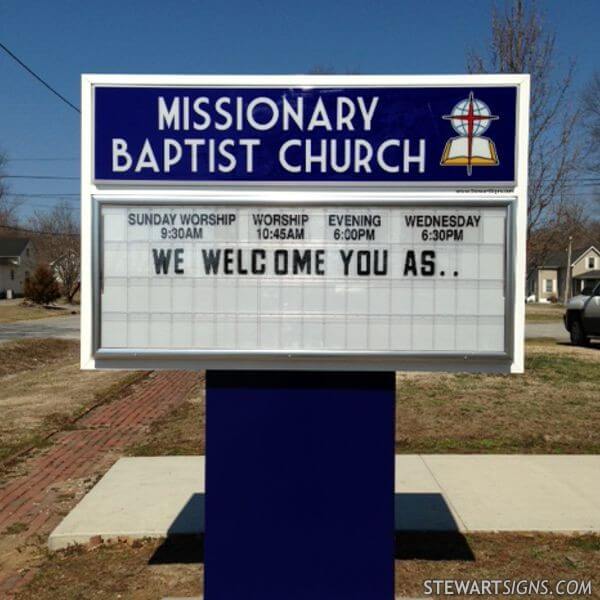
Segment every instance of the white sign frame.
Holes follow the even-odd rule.
[[[525,258],[527,203],[527,163],[529,75],[379,76],[216,76],[82,75],[82,167],[81,187],[82,275],[81,304],[81,368],[86,369],[229,369],[386,370],[457,371],[523,373],[524,354]],[[96,261],[99,241],[95,213],[102,202],[133,204],[145,203],[204,204],[279,204],[360,205],[433,204],[447,206],[508,206],[510,226],[507,230],[507,269],[506,352],[484,354],[429,353],[425,354],[361,352],[209,352],[129,350],[107,352],[99,349],[98,272]],[[437,188],[389,184],[380,185],[321,183],[221,183],[198,185],[102,182],[93,181],[93,89],[95,85],[260,87],[299,86],[321,87],[434,86],[517,86],[516,182],[513,188],[491,184],[489,189],[445,183]]]

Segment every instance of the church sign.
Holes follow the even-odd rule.
[[[83,226],[83,277],[82,364],[87,367],[306,368],[426,369],[522,371],[523,293],[526,148],[527,78],[518,76],[404,77],[351,76],[273,77],[84,76],[82,212]]]
[[[156,87],[98,85],[94,87],[94,180],[100,182],[216,183],[221,182],[349,182],[401,184],[426,184],[447,182],[513,184],[515,180],[515,147],[517,86],[426,87],[372,86],[308,87],[282,86],[260,87]]]

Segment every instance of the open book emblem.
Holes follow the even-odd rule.
[[[487,104],[475,98],[471,91],[468,98],[456,104],[450,115],[444,115],[442,118],[450,121],[453,128],[459,135],[448,140],[445,146],[441,160],[441,166],[463,166],[467,168],[467,174],[472,175],[472,166],[497,166],[499,162],[494,142],[489,138],[481,136],[488,130],[492,120],[498,120],[498,116],[492,114]]]

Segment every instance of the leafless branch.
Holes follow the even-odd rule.
[[[79,225],[70,205],[66,202],[61,202],[51,212],[36,212],[30,219],[30,226],[32,230],[40,232],[36,237],[35,242],[38,259],[48,263],[52,266],[61,286],[63,294],[70,303],[79,289],[80,281],[80,252]]]
[[[555,34],[547,28],[542,14],[536,1],[525,4],[523,0],[509,0],[502,11],[494,6],[491,25],[491,38],[487,52],[470,50],[467,59],[467,69],[474,73],[490,72],[495,73],[529,73],[531,77],[531,90],[528,193],[529,199],[528,234],[530,238],[538,228],[551,226],[568,201],[564,195],[567,184],[579,167],[582,155],[582,147],[574,133],[582,113],[572,101],[572,88],[575,65],[573,60],[561,76],[555,72]],[[596,94],[597,108],[600,114],[600,103]],[[579,214],[578,210],[573,210],[573,214]]]

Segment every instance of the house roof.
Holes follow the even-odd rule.
[[[565,268],[567,264],[567,250],[562,250],[549,253],[538,267],[539,268]],[[571,266],[572,266],[591,250],[596,251],[600,256],[600,252],[594,244],[589,246],[574,248],[572,251],[572,261]]]
[[[574,252],[573,256],[574,256],[578,257],[574,259],[572,265],[573,265],[577,262],[586,254],[591,250],[595,250],[596,254],[600,255],[600,251],[598,250],[596,246],[592,245],[580,252]]]
[[[600,270],[592,270],[577,276],[573,278],[575,279],[600,279]]]
[[[0,257],[7,258],[12,257],[20,257],[23,252],[28,244],[29,244],[30,240],[26,238],[0,238]]]

